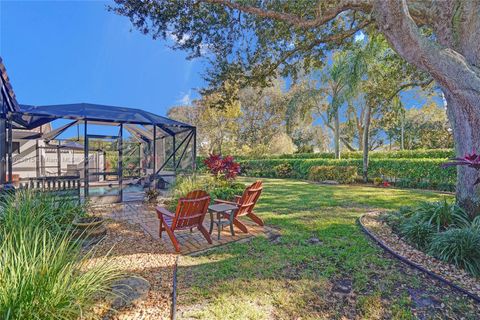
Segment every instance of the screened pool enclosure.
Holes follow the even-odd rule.
[[[0,184],[19,188],[38,188],[52,190],[77,189],[80,197],[89,199],[95,202],[111,203],[138,199],[146,189],[167,189],[179,172],[190,172],[195,170],[196,127],[139,109],[85,103],[37,106],[18,104],[2,63],[2,80],[0,130]]]

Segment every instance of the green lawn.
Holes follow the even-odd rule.
[[[234,243],[197,257],[182,257],[179,270],[179,314],[181,318],[222,319],[288,319],[357,318],[368,319],[383,318],[410,319],[420,316],[432,317],[450,315],[474,319],[479,309],[465,299],[388,257],[363,234],[355,220],[363,213],[373,209],[389,210],[427,200],[438,200],[446,197],[433,192],[386,189],[358,186],[326,186],[291,180],[264,179],[264,191],[260,199],[257,211],[267,224],[280,230],[281,238],[274,242],[261,236],[248,243]],[[320,244],[311,244],[308,240],[314,237],[320,239]],[[342,294],[342,286],[348,292]],[[246,183],[254,180],[242,179]]]

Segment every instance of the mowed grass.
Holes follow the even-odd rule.
[[[473,319],[478,311],[469,301],[445,289],[438,288],[433,281],[423,279],[420,275],[389,258],[361,232],[356,220],[363,213],[375,209],[390,210],[424,201],[436,201],[450,196],[427,191],[415,191],[357,186],[325,186],[294,180],[264,179],[264,189],[256,211],[265,221],[267,225],[278,229],[281,237],[275,241],[260,236],[247,243],[233,243],[196,257],[181,257],[179,272],[179,318],[217,319],[287,319],[356,318],[369,319],[384,318],[411,319],[419,312],[425,312],[429,316],[441,315],[449,312]],[[412,292],[418,292],[425,295],[435,297],[432,306],[418,306],[416,300],[411,298]],[[318,238],[321,243],[312,243],[311,238]],[[241,182],[250,183],[254,180],[243,178]],[[444,306],[441,310],[437,308],[442,302]]]

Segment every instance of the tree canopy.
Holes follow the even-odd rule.
[[[128,17],[136,28],[153,36],[174,39],[174,47],[190,52],[190,57],[206,55],[214,67],[207,75],[210,85],[209,90],[220,90],[219,105],[225,104],[233,96],[225,86],[227,82],[251,83],[266,86],[275,72],[296,78],[302,68],[309,71],[313,68],[320,68],[325,62],[323,58],[326,52],[340,45],[346,47],[352,43],[353,36],[360,30],[375,30],[383,35],[394,50],[409,63],[428,73],[439,85],[448,104],[447,111],[454,135],[457,155],[462,156],[475,149],[480,151],[480,133],[477,129],[480,121],[480,1],[446,0],[442,1],[394,0],[273,0],[267,1],[241,0],[115,0],[117,5],[112,8],[115,12]],[[475,181],[480,177],[479,173],[468,167],[460,167],[458,171],[457,198],[461,206],[471,212],[480,210],[480,195],[476,191]]]

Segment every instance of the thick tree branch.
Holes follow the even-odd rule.
[[[231,0],[200,0],[197,2],[202,2],[220,5],[246,13],[255,15],[259,17],[283,21],[299,28],[314,28],[323,25],[337,17],[341,13],[348,10],[358,10],[366,12],[370,11],[371,5],[370,0],[351,0],[327,1],[331,4],[335,4],[328,9],[321,12],[318,9],[317,16],[313,19],[305,19],[296,15],[260,8],[255,6],[243,5]]]
[[[306,45],[296,47],[296,48],[287,52],[269,68],[267,70],[264,74],[269,75],[275,71],[280,65],[284,63],[290,58],[299,52],[307,52],[311,50],[317,46],[323,43],[341,41],[352,36],[359,31],[363,29],[373,22],[371,21],[364,21],[355,28],[339,33],[331,35],[330,36],[318,39]]]
[[[433,79],[429,79],[429,80],[422,82],[414,82],[406,83],[398,87],[397,90],[386,99],[386,102],[389,102],[393,100],[399,93],[405,89],[409,88],[420,87],[424,88],[425,87],[429,85],[433,82]]]
[[[451,92],[454,98],[462,102],[463,107],[475,113],[480,117],[480,108],[478,108],[478,97],[480,94],[480,71],[473,65],[469,64],[464,56],[450,48],[444,48],[422,35],[419,29],[413,20],[409,12],[406,0],[376,0],[373,10],[377,24],[382,32],[396,51],[409,62],[426,71],[433,77],[442,88]]]

